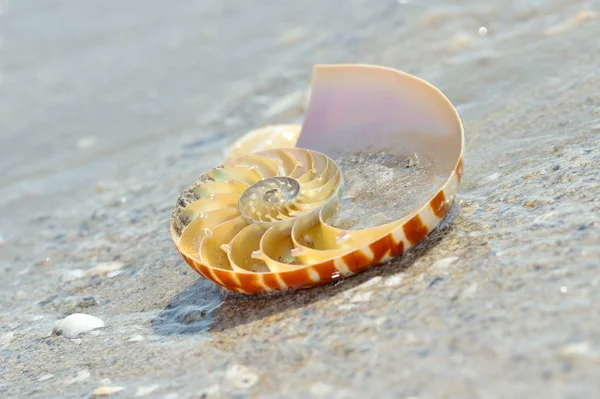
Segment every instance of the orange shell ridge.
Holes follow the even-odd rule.
[[[303,125],[273,125],[251,131],[233,144],[226,152],[223,164],[208,172],[181,194],[171,220],[171,236],[178,251],[188,264],[202,276],[229,290],[247,294],[255,294],[316,286],[347,277],[399,256],[406,250],[422,241],[448,214],[462,177],[464,136],[460,118],[449,100],[435,87],[417,77],[389,68],[366,65],[327,65],[315,67],[310,101]],[[430,179],[421,191],[414,189],[416,200],[400,214],[380,212],[376,215],[368,213],[381,202],[394,204],[394,191],[387,195],[367,187],[358,194],[356,176],[381,168],[381,164],[391,165],[371,181],[392,178],[392,182],[400,181],[397,175],[413,165],[412,153],[417,164],[420,155],[427,159],[439,180]],[[348,213],[368,219],[368,223],[348,219]],[[410,159],[406,166],[393,160]],[[407,197],[411,196],[411,184],[407,184]],[[416,173],[412,178],[426,179]]]

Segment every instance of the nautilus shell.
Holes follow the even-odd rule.
[[[303,125],[275,125],[252,131],[240,139],[228,150],[223,164],[204,174],[181,194],[171,220],[171,232],[176,248],[191,267],[206,278],[230,290],[250,294],[310,287],[347,277],[398,256],[424,239],[448,214],[462,176],[463,129],[455,108],[438,89],[415,77],[389,68],[363,65],[315,66],[310,101]]]

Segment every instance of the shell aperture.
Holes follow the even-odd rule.
[[[346,277],[393,258],[424,239],[447,215],[461,178],[463,138],[462,126],[454,108],[441,92],[422,80],[392,69],[361,65],[316,67],[310,103],[302,129],[294,125],[270,126],[250,132],[232,146],[224,164],[201,176],[198,182],[183,192],[171,220],[172,237],[177,249],[190,266],[203,276],[228,289],[248,294],[314,286]]]

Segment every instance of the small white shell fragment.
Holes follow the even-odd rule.
[[[444,258],[437,261],[432,264],[431,268],[443,269],[447,268],[449,266],[459,258],[457,257],[447,257],[449,258]]]
[[[64,319],[57,322],[55,329],[57,335],[62,335],[67,338],[76,338],[79,334],[99,328],[105,327],[105,322],[96,317],[86,314],[76,313],[68,316]]]
[[[398,274],[391,276],[385,280],[385,286],[390,288],[399,286],[404,278],[404,273],[398,273]]]
[[[90,377],[91,373],[87,369],[83,369],[78,372],[76,376],[64,382],[68,385],[84,381]]]
[[[226,374],[226,378],[230,381],[235,388],[246,389],[250,388],[256,384],[259,380],[259,376],[248,368],[244,366],[239,364],[235,364],[227,370]]]
[[[109,396],[113,394],[121,391],[125,389],[124,387],[118,386],[101,386],[96,389],[93,393],[94,396]]]
[[[115,273],[125,266],[123,262],[103,262],[96,265],[93,269],[89,270],[87,274],[92,277],[97,277],[106,276],[110,278],[115,276]]]
[[[156,384],[154,385],[138,387],[135,394],[135,397],[142,397],[150,394],[157,390],[157,389],[161,386]]]
[[[144,336],[137,334],[139,335],[135,335],[128,339],[128,342],[139,342],[144,340],[145,338]]]
[[[41,382],[46,381],[54,377],[54,375],[52,374],[44,374],[38,378],[38,382]]]

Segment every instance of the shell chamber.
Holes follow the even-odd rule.
[[[346,277],[398,256],[407,249],[423,240],[447,215],[461,179],[463,139],[462,126],[454,108],[438,90],[418,78],[387,68],[360,65],[316,67],[310,105],[300,134],[300,126],[270,126],[250,132],[228,150],[229,158],[224,164],[201,176],[197,182],[182,193],[171,220],[172,238],[178,251],[192,268],[205,277],[230,290],[251,294],[315,286]],[[368,177],[369,165],[355,162],[357,156],[363,161],[363,154],[376,154],[373,163],[378,167],[389,164],[389,159],[380,157],[384,154],[395,159],[411,159],[412,153],[431,160],[440,179],[432,180],[418,174],[410,176],[415,182],[402,183],[403,174],[412,164],[394,163],[379,175]],[[378,221],[373,214],[382,203],[396,212]],[[342,219],[349,214],[357,214],[371,223],[346,225]],[[357,190],[362,180],[367,180],[362,194]],[[378,186],[376,182],[387,178],[392,183]],[[397,201],[399,197],[407,197],[408,202]],[[302,148],[293,148],[297,141]],[[413,190],[421,184],[421,190]]]

